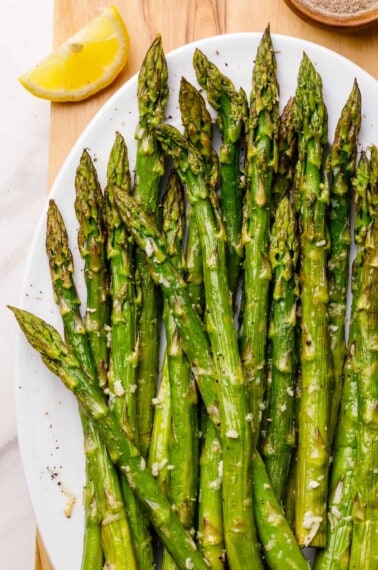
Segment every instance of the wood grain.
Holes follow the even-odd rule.
[[[74,143],[85,127],[110,95],[138,70],[147,49],[157,33],[161,34],[166,52],[192,41],[213,35],[238,32],[262,32],[269,22],[272,33],[284,34],[316,42],[341,54],[353,61],[372,75],[378,77],[378,27],[358,32],[339,32],[314,26],[304,21],[291,11],[283,0],[196,0],[102,0],[100,4],[97,0],[55,0],[54,23],[54,44],[58,45],[82,26],[90,19],[98,14],[98,7],[116,4],[129,28],[131,43],[131,49],[128,63],[116,81],[109,87],[86,101],[72,104],[52,104],[51,109],[49,180],[50,187]],[[35,566],[36,570],[51,570],[46,554],[38,534]]]

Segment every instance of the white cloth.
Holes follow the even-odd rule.
[[[1,567],[22,570],[34,570],[35,540],[35,524],[17,443],[17,438],[13,374],[14,368],[14,344],[16,328],[14,318],[7,308],[7,304],[19,305],[25,264],[29,251],[30,242],[47,195],[48,150],[50,103],[31,96],[17,81],[18,76],[36,63],[50,51],[52,43],[53,13],[53,1],[41,0],[32,3],[27,0],[1,0],[0,13],[0,132],[0,283],[0,371],[0,539]]]

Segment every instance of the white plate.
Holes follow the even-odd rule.
[[[74,397],[63,386],[60,381],[48,372],[38,356],[20,333],[17,343],[15,383],[19,442],[29,490],[39,530],[55,570],[80,569],[83,529],[82,491],[84,482],[83,446],[81,426]],[[331,141],[339,113],[351,90],[354,78],[358,79],[363,101],[363,123],[359,138],[361,148],[377,142],[378,124],[378,88],[376,80],[345,58],[323,47],[290,37],[273,35],[273,42],[277,53],[278,71],[282,106],[295,91],[298,67],[304,50],[308,55],[323,78],[324,96],[329,114],[329,132]],[[128,145],[131,164],[133,168],[135,155],[134,134],[137,122],[136,77],[133,77],[106,103],[80,137],[68,157],[54,185],[51,195],[57,202],[67,224],[77,269],[77,281],[83,300],[84,296],[76,241],[77,223],[74,212],[74,176],[83,148],[88,148],[96,163],[101,184],[105,182],[106,166],[116,129],[123,133]],[[187,45],[167,55],[169,70],[170,100],[167,115],[170,123],[181,127],[177,101],[181,75],[196,84],[191,62],[196,45],[233,80],[236,86],[243,86],[249,95],[253,62],[261,36],[260,32],[217,36]],[[21,302],[23,307],[37,314],[61,330],[60,316],[53,299],[47,260],[44,247],[46,215],[45,208],[36,232],[27,266]],[[77,499],[71,519],[65,518],[64,509],[68,500],[66,492],[74,494]]]

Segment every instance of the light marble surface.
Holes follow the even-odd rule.
[[[19,305],[24,269],[32,236],[47,195],[48,148],[50,103],[31,96],[18,82],[16,77],[33,65],[50,50],[52,44],[53,0],[39,0],[32,2],[25,0],[1,0],[0,13],[0,122],[1,126],[0,149],[0,280],[0,345],[1,349],[0,386],[0,537],[1,567],[20,570],[30,570],[34,568],[35,525],[17,443],[16,416],[13,377],[16,326],[12,315],[6,308],[7,304]]]

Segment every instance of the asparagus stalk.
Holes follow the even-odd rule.
[[[108,385],[111,404],[118,419],[121,427],[138,447],[139,437],[137,426],[136,383],[136,368],[138,360],[138,349],[136,323],[136,299],[137,295],[135,290],[131,252],[126,228],[120,219],[114,200],[114,185],[122,188],[124,192],[130,192],[131,181],[129,169],[127,148],[121,134],[117,133],[110,155],[107,172],[107,186],[105,191],[107,232],[107,256],[109,263],[111,282],[110,288],[112,301],[111,322],[111,344],[109,360]]]
[[[259,45],[253,70],[249,120],[247,134],[247,162],[246,166],[247,188],[245,200],[245,218],[242,238],[245,247],[244,278],[242,304],[241,337],[241,351],[250,409],[252,414],[253,444],[257,443],[263,405],[263,398],[266,385],[266,348],[268,317],[268,295],[271,277],[271,269],[268,256],[271,213],[272,179],[277,161],[277,139],[279,112],[279,89],[276,76],[276,61],[269,28],[264,33]]]
[[[274,275],[274,281],[271,324],[269,334],[272,346],[272,360],[271,383],[269,391],[269,404],[267,414],[266,436],[263,446],[263,454],[268,475],[277,498],[281,499],[283,494],[289,470],[292,451],[295,440],[294,427],[294,414],[296,379],[295,353],[296,349],[295,337],[296,323],[296,304],[298,296],[298,285],[296,275],[296,269],[298,254],[298,245],[297,231],[294,212],[288,197],[284,196],[278,205],[272,230],[270,246],[270,260]]]
[[[289,471],[282,501],[284,506],[285,516],[290,526],[294,530],[295,528],[295,507],[297,492],[297,487],[296,483],[297,475],[297,453],[298,431],[298,422],[300,402],[301,378],[301,374],[299,366],[299,356],[297,353],[296,358],[297,376],[295,386],[294,418],[294,434],[295,442],[291,457]],[[299,329],[299,323],[296,330],[297,339],[299,336],[300,328]],[[297,316],[299,322],[300,309],[299,307]],[[298,299],[298,304],[300,304],[300,299]]]
[[[219,434],[202,405],[201,407],[200,416],[200,426],[202,446],[200,453],[199,466],[199,496],[198,519],[198,531],[197,535],[199,547],[213,570],[224,570],[226,556],[224,540],[222,505],[222,488],[223,470],[222,449]],[[197,226],[195,220],[193,210],[189,209],[187,222],[188,228],[188,235],[186,251],[185,277],[191,302],[200,316],[204,313],[204,301],[202,257]]]
[[[345,338],[345,325],[349,261],[350,240],[351,182],[354,175],[357,150],[357,138],[361,123],[361,95],[356,81],[342,111],[336,129],[334,138],[329,157],[329,167],[331,171],[329,232],[331,245],[328,260],[329,306],[329,330],[333,369],[330,390],[330,402],[329,439],[332,444],[335,431],[342,388],[343,368],[346,349]]]
[[[167,358],[165,353],[162,365],[161,378],[156,400],[154,400],[154,418],[152,435],[148,463],[149,468],[156,479],[159,486],[163,493],[167,495],[170,477],[169,462],[169,449],[171,422],[171,402]]]
[[[164,302],[164,319],[167,341],[167,357],[171,402],[171,420],[169,450],[169,460],[171,471],[168,489],[168,496],[178,517],[186,529],[192,531],[193,527],[197,494],[197,485],[198,475],[196,467],[198,463],[198,422],[197,393],[194,381],[192,377],[189,361],[183,351],[181,340],[167,301]],[[180,270],[183,265],[183,241],[185,225],[185,206],[183,190],[177,174],[173,169],[169,177],[162,204],[163,231],[167,244],[167,252],[174,265]],[[165,551],[163,566],[165,570],[176,567],[171,558]]]
[[[104,562],[100,530],[100,520],[97,505],[97,501],[94,488],[93,481],[91,481],[88,466],[88,462],[86,459],[86,482],[84,492],[85,524],[81,570],[102,570]]]
[[[373,568],[378,565],[377,539],[378,529],[378,423],[377,415],[378,385],[378,299],[377,295],[378,279],[378,268],[377,264],[378,246],[378,147],[372,146],[370,160],[370,200],[372,219],[366,238],[361,280],[361,289],[356,305],[355,371],[357,378],[358,409],[357,448],[354,476],[355,496],[352,511],[353,525],[350,567],[356,569]]]
[[[204,98],[196,88],[184,78],[181,78],[179,101],[182,122],[186,136],[198,150],[204,162],[205,170],[204,175],[211,192],[211,198],[215,203],[217,200],[217,188],[219,176],[219,163],[217,154],[212,145],[213,128],[211,116],[207,109]],[[189,203],[187,210],[188,223],[187,254],[186,265],[184,269],[185,279],[188,283],[189,293],[196,308],[201,315],[203,308],[204,297],[203,282],[202,255],[198,231],[193,210]]]
[[[350,566],[350,553],[352,533],[352,508],[355,496],[354,473],[357,449],[358,411],[358,395],[357,376],[355,370],[355,346],[357,331],[356,309],[361,290],[363,261],[365,256],[365,250],[366,238],[371,221],[370,189],[369,178],[369,161],[365,152],[362,152],[357,165],[356,174],[353,181],[355,203],[354,214],[354,227],[355,241],[357,248],[352,271],[352,298],[351,317],[349,331],[349,343],[343,371],[344,377],[339,418],[336,430],[333,461],[329,488],[328,513],[327,545],[325,549],[317,553],[315,564],[315,570],[331,570],[335,568],[342,570],[347,570]]]
[[[349,349],[345,350],[345,311],[349,265],[349,252],[350,234],[349,215],[352,185],[356,156],[356,139],[360,125],[361,99],[357,83],[355,82],[351,93],[342,111],[337,127],[330,157],[333,177],[331,188],[332,194],[332,202],[330,231],[331,239],[331,250],[328,262],[329,290],[330,297],[329,314],[331,345],[334,375],[331,387],[330,432],[330,441],[334,441],[334,454],[329,487],[327,543],[326,548],[318,553],[315,564],[317,570],[337,568],[341,570],[349,568],[352,525],[352,507],[355,493],[353,479],[354,467],[356,459],[356,434],[358,427],[357,400],[357,380],[354,368],[356,330],[356,303],[361,286],[361,272],[365,238],[368,225],[366,216],[367,212],[361,216],[361,204],[366,205],[367,180],[368,181],[366,156],[362,155],[359,165],[355,183],[358,187],[355,215],[356,239],[358,243],[358,252],[353,265],[353,298],[349,336]]]
[[[192,378],[189,362],[183,351],[182,343],[173,317],[167,302],[164,318],[167,337],[167,354],[171,400],[171,422],[170,463],[173,468],[171,474],[169,494],[172,504],[176,506],[176,511],[185,528],[192,528],[194,517],[194,508],[196,500],[197,476],[195,467],[198,463],[198,416],[196,388]],[[176,172],[172,171],[163,200],[163,231],[167,241],[168,254],[174,264],[180,269],[183,265],[183,242],[185,223],[185,206],[183,190]]]
[[[121,134],[117,133],[110,155],[107,170],[107,185],[105,193],[107,232],[107,254],[111,279],[110,289],[112,302],[111,315],[111,345],[109,357],[108,385],[109,401],[121,428],[135,445],[139,448],[139,435],[137,422],[136,377],[136,369],[138,361],[137,314],[138,297],[135,285],[134,269],[132,261],[132,251],[127,231],[119,216],[114,200],[114,186],[118,185],[125,192],[130,192],[131,180],[129,169],[127,148]],[[133,491],[122,477],[121,484],[139,569],[147,569],[154,567],[150,533],[147,528],[145,519]]]
[[[297,460],[296,452],[297,452],[296,446],[292,454],[286,486],[284,493],[284,497],[283,501],[284,507],[285,517],[289,524],[290,528],[295,529],[295,514],[296,492],[296,482]]]
[[[193,63],[199,85],[206,91],[208,101],[217,112],[217,119],[222,141],[219,154],[220,168],[220,203],[227,236],[227,261],[230,289],[235,298],[240,273],[242,258],[242,250],[240,237],[242,221],[242,210],[239,206],[242,202],[243,187],[240,169],[240,149],[248,113],[248,105],[244,89],[237,91],[230,79],[220,72],[214,63],[210,62],[204,53],[197,48],[194,53]]]
[[[306,570],[310,568],[297,543],[294,535],[288,523],[285,518],[282,508],[271,486],[270,481],[264,463],[259,454],[255,452],[252,463],[254,504],[256,523],[260,540],[270,569],[275,570],[281,570],[283,566],[288,569],[297,570],[301,569]]]
[[[84,414],[84,420],[89,426],[85,434],[85,441],[86,455],[89,460],[89,473],[94,484],[101,524],[101,536],[105,560],[105,566],[113,567],[120,570],[124,568],[137,569],[139,565],[134,546],[134,542],[128,521],[119,479],[115,467],[111,462],[104,444],[91,420]]]
[[[352,507],[354,495],[353,475],[356,456],[356,433],[358,425],[357,403],[357,384],[355,375],[353,371],[353,359],[354,341],[352,341],[346,359],[344,370],[344,378],[340,410],[340,416],[335,437],[335,446],[329,486],[327,542],[325,549],[318,550],[314,568],[318,570],[334,569],[343,570],[349,570],[352,523]]]
[[[138,94],[139,120],[136,131],[137,149],[135,171],[135,178],[134,197],[148,215],[156,216],[158,207],[161,180],[164,173],[164,158],[159,144],[152,133],[153,127],[162,122],[168,98],[168,72],[160,35],[157,36],[148,49],[140,70],[138,80]],[[138,322],[139,332],[138,390],[137,394],[140,443],[142,454],[147,458],[151,435],[153,418],[153,411],[152,400],[156,393],[158,378],[159,336],[159,302],[156,289],[148,270],[144,254],[138,250],[135,252],[137,269],[140,275],[141,293],[142,300]]]
[[[106,563],[120,569],[126,565],[130,568],[137,568],[134,551],[117,474],[110,460],[106,449],[94,428],[92,421],[88,419],[82,409],[80,409],[85,438],[85,450],[87,466],[87,485],[88,500],[87,505],[92,519],[97,516],[100,523],[100,535]],[[46,240],[46,246],[55,298],[60,308],[67,342],[78,359],[85,373],[94,381],[96,373],[89,344],[80,312],[80,305],[73,277],[73,261],[63,220],[55,203],[50,200],[48,212]],[[96,543],[91,544],[86,540],[84,551],[83,568],[88,567],[85,558],[91,555],[89,547],[98,549]],[[96,516],[94,509],[98,511]]]
[[[140,202],[144,200],[143,205],[147,214],[156,214],[156,209],[158,205],[161,178],[164,173],[164,158],[159,144],[153,135],[153,128],[163,121],[168,98],[168,69],[162,45],[161,37],[157,35],[147,52],[141,66],[138,79],[138,90],[137,94],[138,100],[139,120],[135,136],[137,141],[136,172],[134,195],[135,199]]]
[[[299,139],[300,180],[299,195],[301,234],[301,265],[300,270],[302,307],[301,370],[301,399],[298,422],[299,427],[297,474],[296,535],[300,545],[324,547],[326,540],[326,510],[329,458],[328,426],[329,404],[328,391],[329,387],[330,363],[327,314],[328,292],[326,269],[327,236],[325,222],[325,214],[328,201],[328,187],[322,179],[324,146],[327,140],[327,113],[322,97],[322,81],[308,56],[304,54],[300,65],[296,95],[296,123]]]
[[[212,347],[217,375],[221,379],[218,392],[224,469],[222,490],[225,539],[229,564],[235,568],[245,568],[247,564],[255,564],[257,569],[261,566],[251,503],[252,498],[251,491],[250,462],[252,447],[247,401],[245,394],[244,378],[239,354],[231,301],[229,293],[225,257],[225,235],[220,216],[210,195],[205,179],[203,161],[194,146],[183,137],[175,128],[168,125],[163,125],[155,129],[155,133],[166,152],[170,154],[182,182],[187,184],[187,197],[194,211],[202,250],[207,317],[206,324]]]
[[[278,143],[278,166],[273,180],[272,195],[276,207],[283,196],[287,195],[291,189],[294,179],[295,166],[297,157],[297,135],[294,124],[294,114],[295,98],[290,96],[279,118]]]
[[[224,570],[226,554],[224,540],[223,516],[222,511],[222,492],[223,470],[222,448],[218,434],[216,429],[209,419],[208,414],[204,413],[201,416],[202,445],[200,456],[200,494],[198,518],[198,540],[201,551],[213,570]]]
[[[206,570],[208,566],[197,549],[190,535],[183,527],[152,475],[146,467],[146,462],[124,432],[119,429],[118,422],[98,389],[91,384],[71,350],[64,343],[59,334],[53,327],[29,312],[13,307],[9,307],[13,312],[28,341],[38,351],[49,370],[58,376],[67,388],[74,393],[80,404],[91,417],[101,437],[107,445],[112,460],[116,463],[143,505],[159,537],[176,562],[179,568]]]
[[[105,203],[94,164],[86,148],[82,154],[75,178],[76,197],[75,202],[75,212],[79,223],[78,242],[80,253],[84,261],[84,275],[87,293],[87,298],[85,318],[85,327],[87,331],[95,365],[101,387],[105,388],[107,381],[108,349],[107,344],[107,335],[108,309],[107,305],[108,295],[108,278],[106,269],[105,234]]]
[[[219,163],[217,154],[212,145],[213,128],[211,116],[207,109],[204,98],[196,88],[183,77],[180,84],[179,101],[182,122],[186,136],[198,150],[202,157],[205,169],[204,175],[211,192],[211,199],[216,202],[217,200],[216,194],[219,176]],[[196,224],[194,212],[189,203],[187,210],[188,223],[187,254],[186,262],[183,269],[189,288],[189,292],[193,302],[200,314],[202,313],[204,300],[203,295],[203,282],[202,255],[198,229]]]
[[[203,280],[202,259],[202,254],[199,239],[199,234],[195,219],[194,213],[190,205],[187,211],[187,238],[185,264],[184,270],[185,282],[187,283],[188,291],[193,306],[199,315],[203,314],[204,298]]]
[[[188,138],[197,149],[201,155],[204,163],[205,169],[204,175],[208,184],[214,193],[216,191],[219,175],[219,169],[218,156],[212,145],[212,133],[213,129],[211,117],[206,107],[205,100],[199,91],[188,81],[183,77],[180,84],[179,101],[182,122],[185,130],[185,133]]]

